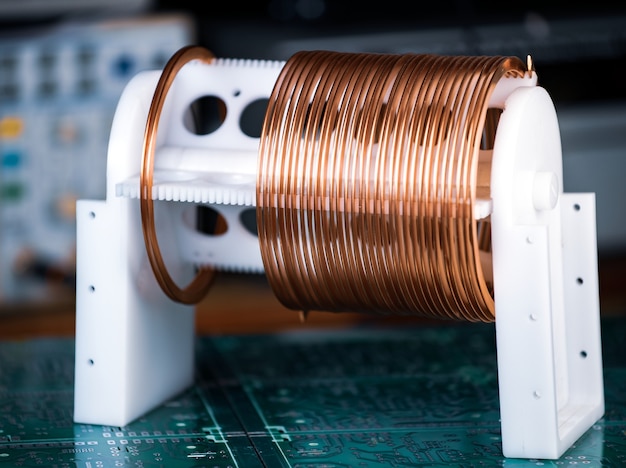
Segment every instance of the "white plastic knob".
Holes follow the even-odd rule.
[[[533,204],[536,210],[541,211],[548,211],[553,209],[556,207],[559,197],[559,182],[556,174],[552,172],[537,172],[534,177],[532,194],[533,200]]]

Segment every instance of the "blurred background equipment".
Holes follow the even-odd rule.
[[[151,0],[0,0],[0,18],[16,21],[28,21],[57,19],[71,16],[100,15],[115,15],[141,13],[151,6]]]
[[[106,153],[113,114],[123,88],[132,76],[144,69],[160,69],[176,50],[194,40],[193,25],[187,15],[144,15],[87,20],[68,20],[45,25],[9,28],[0,41],[0,306],[30,302],[74,301],[75,200],[84,196],[102,198],[105,193]],[[26,15],[26,6],[37,2],[0,2],[0,12]],[[114,6],[123,2],[84,2],[84,6]],[[137,6],[144,2],[129,1],[125,7]],[[44,2],[49,8],[58,2]],[[78,5],[82,2],[59,2]]]

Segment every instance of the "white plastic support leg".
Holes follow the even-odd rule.
[[[137,204],[125,199],[120,199],[113,202],[79,201],[77,208],[77,293],[75,385],[74,418],[76,422],[117,426],[123,426],[189,386],[193,380],[194,311],[191,307],[172,303],[158,288],[144,253],[140,231]],[[160,226],[159,235],[167,237],[165,226]]]
[[[604,414],[604,406],[599,311],[594,194],[562,194],[560,139],[553,104],[542,88],[519,88],[507,99],[497,132],[492,165],[492,227],[498,368],[503,454],[507,457],[557,459]]]
[[[107,197],[105,201],[82,200],[77,203],[77,265],[74,422],[122,426],[145,413],[190,385],[193,380],[194,313],[192,307],[172,303],[159,288],[148,263],[141,231],[139,204],[136,200],[115,197],[115,181],[137,171],[141,145],[142,128],[158,74],[147,73],[127,86],[118,106],[117,114],[125,116],[114,120],[107,167]],[[193,265],[181,261],[177,252],[176,236],[169,215],[174,206],[165,202],[156,202],[155,207],[157,229],[165,260],[181,281],[189,280],[193,274]]]
[[[137,186],[142,154],[143,136],[149,107],[160,75],[158,71],[141,72],[128,83],[118,103],[108,146],[106,201],[82,200],[77,203],[77,266],[75,388],[74,421],[80,423],[123,426],[160,404],[192,384],[194,367],[194,307],[172,302],[159,288],[147,258],[142,232],[139,199],[124,196],[124,183]],[[258,100],[268,97],[283,63],[275,62],[221,60],[209,66],[192,62],[181,71],[167,99],[158,136],[160,158],[155,163],[156,193],[160,187],[166,196],[155,199],[155,223],[161,251],[169,271],[179,284],[186,285],[194,276],[194,262],[209,259],[218,267],[229,266],[238,271],[260,271],[262,266],[257,238],[243,228],[238,215],[253,204],[254,178],[249,175],[255,170],[258,140],[244,134],[238,124],[245,108]],[[230,224],[228,235],[207,238],[184,224],[184,212],[215,192],[224,199],[218,210]],[[227,104],[228,112],[219,130],[209,135],[197,135],[186,128],[186,112],[195,100],[205,96],[218,96]],[[238,246],[237,254],[225,259],[225,242]],[[171,148],[193,148],[189,151],[167,151]],[[192,187],[175,185],[183,179]],[[126,191],[138,193],[138,186]],[[163,176],[171,176],[173,181],[163,180]]]

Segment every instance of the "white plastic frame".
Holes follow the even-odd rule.
[[[594,194],[562,194],[561,148],[556,112],[548,95],[533,79],[503,80],[493,96],[492,106],[503,108],[493,152],[491,185],[492,201],[481,206],[477,213],[491,210],[498,366],[503,454],[507,457],[557,459],[604,414],[604,406],[599,317]],[[143,72],[130,81],[120,100],[111,132],[107,173],[107,197],[105,201],[82,200],[77,203],[77,306],[74,420],[83,423],[124,426],[193,383],[194,308],[173,303],[161,292],[153,276],[143,246],[137,189],[143,131],[158,72]],[[163,112],[155,165],[154,192],[157,230],[162,251],[171,273],[183,283],[193,277],[193,262],[213,261],[217,267],[262,272],[258,240],[243,230],[229,230],[230,237],[204,238],[185,226],[184,212],[190,202],[211,204],[234,226],[241,210],[254,205],[257,140],[241,134],[237,120],[246,104],[269,95],[283,63],[277,62],[221,61],[213,65],[188,64],[178,75]],[[227,117],[220,131],[204,138],[184,130],[182,113],[193,100],[204,95],[219,96],[227,103]]]
[[[194,339],[194,308],[172,302],[160,289],[154,277],[143,244],[139,203],[136,197],[145,123],[160,71],[138,73],[127,85],[117,106],[108,147],[106,201],[79,200],[77,204],[77,261],[75,391],[74,416],[75,422],[123,426],[191,385],[194,377],[193,343]],[[155,223],[162,255],[173,277],[183,286],[194,276],[194,264],[210,260],[216,268],[255,272],[263,271],[257,237],[239,224],[238,215],[254,203],[256,165],[258,139],[247,136],[240,130],[239,117],[248,104],[269,96],[283,63],[267,61],[220,60],[209,66],[193,62],[181,70],[167,98],[161,119],[154,173]],[[191,103],[204,96],[219,97],[227,106],[227,115],[219,130],[208,135],[197,135],[185,128],[184,113]],[[219,205],[211,205],[230,223],[227,233],[220,236],[203,236],[185,222],[185,211],[191,204],[178,201],[210,204],[218,200]],[[197,148],[205,150],[201,162]]]
[[[506,100],[498,128],[493,154],[491,188],[493,211],[491,216],[497,347],[503,453],[508,457],[556,459],[604,414],[604,405],[596,247],[595,194],[563,194],[561,145],[557,117],[552,102],[544,88],[524,87],[514,91]]]

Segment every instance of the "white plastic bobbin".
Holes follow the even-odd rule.
[[[241,125],[244,114],[251,104],[265,102],[268,98],[284,62],[270,61],[217,59],[213,64],[190,63],[180,71],[170,91],[161,117],[160,144],[156,150],[152,199],[156,201],[210,206],[226,224],[226,231],[217,235],[207,234],[196,228],[191,212],[194,207],[182,206],[172,208],[175,212],[173,224],[176,228],[181,259],[194,264],[210,266],[219,270],[262,273],[263,267],[257,234],[241,220],[255,204],[257,163],[259,138],[245,133]],[[189,129],[189,115],[191,104],[206,96],[224,103],[224,114],[218,128],[206,135],[198,135]],[[119,180],[113,188],[115,196],[139,198],[139,175],[136,166],[134,172]],[[260,131],[263,114],[257,116]],[[133,122],[137,128],[141,122]]]

